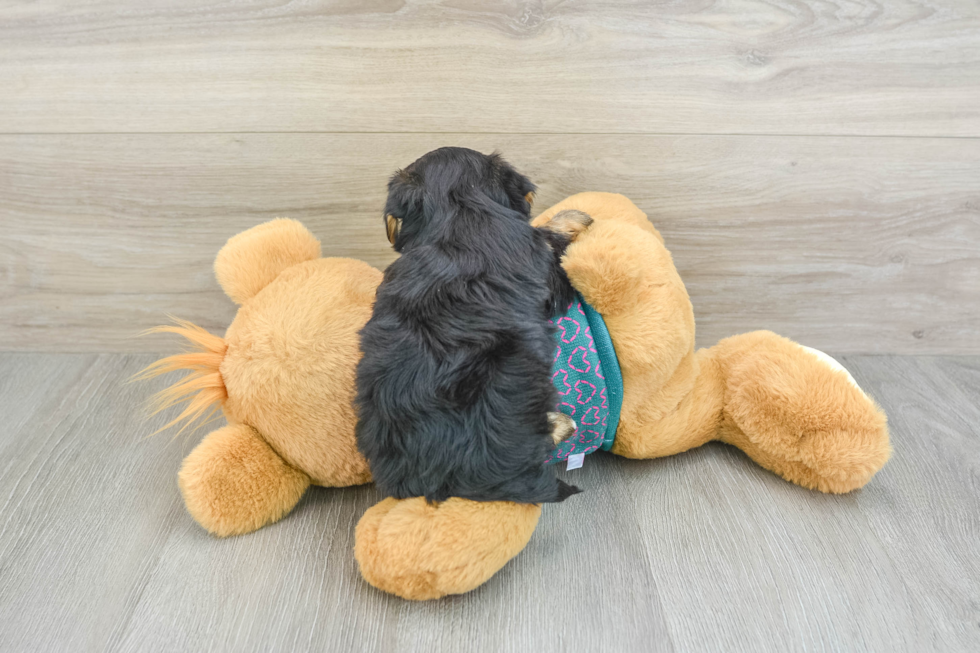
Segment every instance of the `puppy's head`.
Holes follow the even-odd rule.
[[[385,215],[385,222],[388,238],[397,252],[418,239],[428,240],[463,210],[478,208],[490,209],[506,217],[514,217],[525,221],[529,220],[535,187],[528,178],[518,172],[497,153],[486,155],[466,148],[446,147],[429,152],[393,176],[389,181]]]

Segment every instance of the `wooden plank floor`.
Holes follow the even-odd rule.
[[[734,449],[714,444],[670,459],[631,462],[608,455],[591,456],[573,477],[586,493],[546,510],[529,547],[487,584],[471,594],[417,605],[379,593],[360,580],[351,552],[353,525],[378,496],[372,487],[312,490],[286,520],[250,535],[220,541],[205,534],[184,511],[175,482],[180,459],[194,445],[193,439],[145,438],[166,416],[143,422],[138,407],[154,386],[123,383],[153,356],[112,354],[2,354],[0,366],[0,650],[7,651],[448,651],[879,651],[975,651],[980,649],[980,487],[980,357],[842,356],[841,361],[889,414],[895,455],[866,489],[844,496],[828,496],[795,487],[762,470]]]

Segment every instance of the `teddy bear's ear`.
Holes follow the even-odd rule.
[[[237,304],[247,301],[275,279],[282,271],[301,262],[318,259],[321,255],[320,242],[297,220],[278,218],[247,230],[232,237],[219,252],[214,263],[216,278],[226,294]]]

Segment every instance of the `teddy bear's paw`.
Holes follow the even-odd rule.
[[[253,428],[240,424],[233,424],[209,433],[184,460],[179,476],[179,484],[187,509],[198,523],[211,533],[222,537],[250,532],[281,518],[294,507],[310,484],[308,475],[291,467],[277,455]]]
[[[469,591],[484,583],[527,545],[541,513],[541,506],[508,502],[478,502],[454,497],[433,505],[418,497],[404,500],[388,498],[366,511],[355,530],[355,554],[362,576],[373,586],[406,599],[425,600]]]
[[[759,342],[742,360],[734,361],[727,382],[725,413],[729,423],[742,433],[731,439],[757,461],[795,483],[826,492],[842,493],[861,487],[884,465],[891,453],[885,415],[839,364],[833,365],[796,343],[768,333],[772,337]]]

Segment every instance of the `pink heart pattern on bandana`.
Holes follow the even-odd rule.
[[[577,428],[574,434],[555,448],[545,460],[546,465],[566,460],[570,454],[589,453],[598,449],[603,444],[609,410],[606,394],[606,384],[601,372],[600,360],[594,344],[588,320],[579,297],[575,298],[563,315],[552,320],[556,328],[556,351],[552,372],[552,380],[559,395],[559,401],[555,408],[575,420]]]

